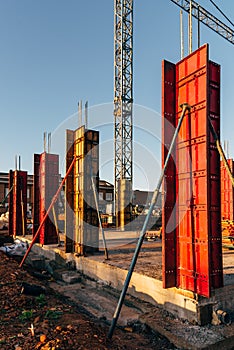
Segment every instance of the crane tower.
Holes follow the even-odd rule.
[[[115,170],[115,209],[117,225],[123,228],[127,223],[131,221],[131,204],[132,182],[132,114],[133,92],[133,4],[133,0],[114,0],[114,110],[115,130],[114,134]]]

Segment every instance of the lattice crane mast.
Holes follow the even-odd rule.
[[[132,157],[132,114],[133,92],[133,0],[114,0],[114,109],[115,131],[114,138],[115,166],[115,212],[122,212],[122,220],[122,225],[126,224],[123,210],[130,198],[132,187]],[[128,208],[128,214],[130,214],[131,208]],[[120,198],[123,194],[124,198]]]

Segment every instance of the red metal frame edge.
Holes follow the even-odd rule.
[[[167,288],[176,286],[176,278],[177,274],[176,267],[176,233],[175,226],[171,228],[168,227],[169,221],[175,222],[176,217],[175,216],[176,188],[175,184],[176,174],[175,163],[173,157],[175,158],[175,152],[173,152],[169,160],[167,169],[165,170],[165,174],[162,185],[162,201],[163,205],[162,210],[162,267],[163,287]],[[175,65],[172,63],[165,60],[162,63],[162,167],[164,166],[165,160],[171,143],[175,128]]]

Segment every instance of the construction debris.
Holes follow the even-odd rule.
[[[1,214],[0,219],[0,230],[7,229],[8,229],[9,219],[9,212],[8,212]]]
[[[10,256],[24,256],[28,248],[28,244],[27,242],[23,242],[18,239],[16,239],[15,241],[14,239],[14,244],[10,245],[7,245],[0,247],[0,250]]]

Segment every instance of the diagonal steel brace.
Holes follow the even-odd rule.
[[[182,107],[181,117],[180,118],[177,126],[175,130],[167,156],[156,188],[153,195],[147,216],[146,217],[139,237],[138,241],[131,263],[129,270],[124,283],[114,315],[112,321],[108,334],[108,338],[111,339],[123,304],[124,300],[131,278],[138,256],[143,242],[147,227],[150,218],[155,204],[156,204],[158,198],[159,192],[171,154],[177,137],[184,118],[186,111],[191,111],[191,107],[188,103],[184,103],[179,106]]]

